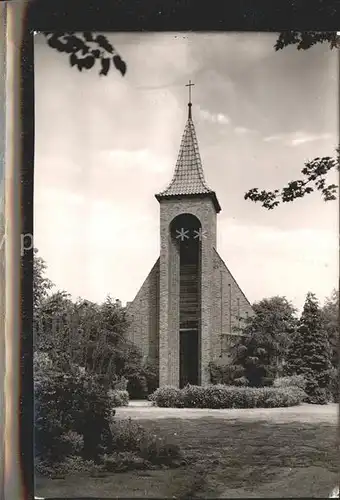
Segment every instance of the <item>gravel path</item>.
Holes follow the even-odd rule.
[[[229,420],[243,420],[268,421],[281,423],[296,422],[321,422],[337,425],[338,421],[339,404],[317,405],[313,405],[303,404],[299,406],[284,408],[273,408],[265,409],[261,408],[249,409],[223,409],[219,410],[211,409],[192,409],[162,408],[154,407],[147,401],[131,401],[128,407],[117,408],[116,418],[146,419],[179,418],[185,419],[202,418],[212,417]]]

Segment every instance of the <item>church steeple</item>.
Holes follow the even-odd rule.
[[[162,200],[160,199],[187,196],[200,196],[205,195],[211,197],[217,213],[222,210],[217,199],[215,192],[209,188],[205,180],[201,161],[195,129],[192,119],[191,86],[193,85],[190,80],[188,85],[189,89],[188,118],[183,134],[178,157],[173,177],[167,188],[155,196],[158,201]]]

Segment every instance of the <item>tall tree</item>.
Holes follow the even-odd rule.
[[[77,334],[77,326],[74,321],[74,306],[68,293],[64,291],[58,291],[42,299],[35,313],[35,328],[34,328],[37,350],[48,353],[53,362],[55,367],[60,363],[67,372],[66,366],[71,360],[70,353],[71,339]]]
[[[38,250],[34,248],[33,261],[33,302],[34,312],[40,306],[44,298],[46,298],[49,292],[54,285],[50,279],[46,277],[46,271],[47,267],[46,263],[42,257],[38,255]]]
[[[128,340],[125,334],[127,323],[125,316],[125,310],[118,301],[113,301],[109,296],[101,305],[82,299],[73,302],[69,294],[63,291],[58,291],[42,300],[36,314],[35,328],[36,336],[36,348],[41,352],[47,353],[55,368],[67,373],[72,373],[75,367],[81,367],[87,374],[99,377],[103,384],[110,386],[123,377],[129,380],[138,377],[142,370],[142,357],[137,347]]]
[[[338,368],[339,364],[339,291],[334,289],[332,295],[326,299],[324,306],[322,308],[322,321],[323,327],[328,335],[328,337],[332,353],[332,363],[334,368]]]
[[[253,304],[254,315],[246,320],[242,330],[243,335],[242,340],[236,344],[233,350],[234,356],[234,366],[243,366],[243,375],[248,380],[250,385],[255,386],[270,384],[275,377],[281,373],[282,367],[282,363],[285,358],[290,339],[297,325],[296,310],[290,302],[284,297],[278,296],[264,299],[258,302]]]
[[[306,380],[306,391],[310,403],[323,404],[327,403],[329,399],[329,389],[331,369],[331,351],[327,334],[322,325],[322,313],[316,297],[313,293],[309,292],[306,297],[304,307],[299,322],[298,328],[293,338],[288,351],[286,370],[288,375],[303,375]]]

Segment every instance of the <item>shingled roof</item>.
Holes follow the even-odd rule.
[[[158,201],[165,198],[188,196],[199,196],[206,195],[211,197],[217,212],[221,212],[221,208],[217,199],[215,192],[209,188],[205,180],[201,161],[195,129],[191,114],[191,106],[189,103],[189,114],[183,135],[179,153],[173,177],[167,188],[160,193],[156,195]]]

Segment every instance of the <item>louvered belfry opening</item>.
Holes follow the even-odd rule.
[[[190,214],[184,214],[177,217],[173,223],[172,236],[176,241],[179,251],[179,324],[180,328],[179,335],[180,347],[179,345],[180,363],[180,387],[183,387],[189,383],[195,385],[199,383],[199,341],[200,337],[199,333],[200,329],[200,290],[201,282],[200,278],[201,232],[201,225],[198,219],[194,216]]]

